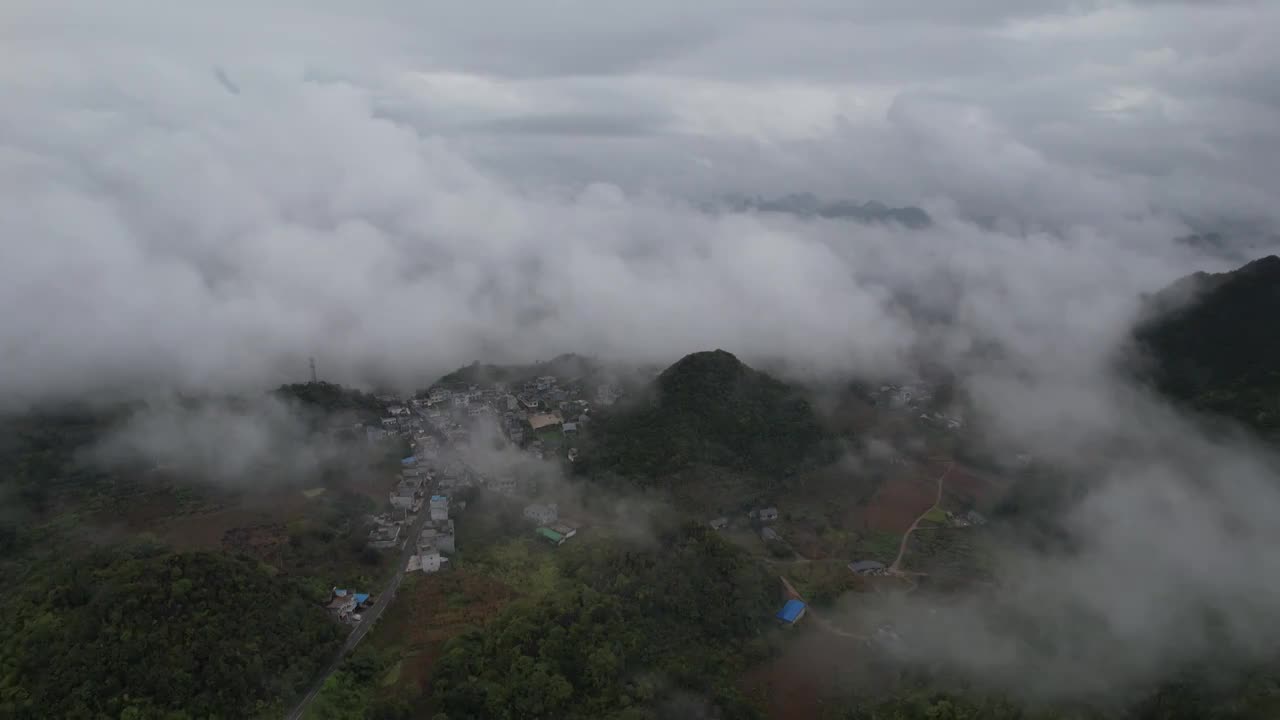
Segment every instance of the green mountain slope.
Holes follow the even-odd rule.
[[[97,552],[55,567],[10,592],[0,605],[4,619],[0,633],[0,718],[100,717],[153,718],[259,717],[277,707],[311,678],[339,643],[340,629],[296,584],[272,576],[250,561],[212,553],[175,553],[147,547]]]
[[[1280,257],[1268,256],[1228,273],[1213,274],[1199,273],[1182,279],[1150,298],[1151,317],[1137,328],[1136,338],[1147,360],[1150,375],[1157,387],[1171,398],[1202,411],[1228,416],[1268,434],[1280,433]]]
[[[727,351],[718,350],[688,355],[664,371],[635,402],[602,416],[591,425],[591,440],[580,466],[587,471],[606,471],[631,476],[662,476],[696,463],[770,475],[787,474],[815,461],[827,460],[833,453],[833,440],[821,426],[808,402],[793,387],[748,367]]]

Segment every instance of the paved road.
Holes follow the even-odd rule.
[[[934,503],[916,518],[902,539],[898,555],[888,569],[889,574],[900,575],[905,574],[900,569],[900,564],[904,556],[911,534],[917,529],[920,522],[936,507],[941,503],[945,479],[954,467],[954,462],[950,462],[937,479],[937,495]]]
[[[285,716],[287,720],[299,720],[321,690],[325,681],[340,667],[345,658],[364,638],[386,608],[394,599],[395,595],[403,580],[409,559],[416,551],[417,538],[430,514],[425,504],[411,526],[400,553],[396,572],[378,595],[373,606],[363,613],[361,621],[352,631],[330,664],[292,711]]]

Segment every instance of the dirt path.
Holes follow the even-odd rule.
[[[937,480],[937,490],[935,503],[921,513],[915,520],[904,535],[901,542],[899,551],[895,559],[888,569],[889,573],[895,575],[904,575],[899,566],[904,556],[912,533],[917,530],[920,522],[935,508],[941,503],[945,479],[954,467],[954,462],[949,462],[946,468],[939,476]]]
[[[837,636],[859,641],[868,641],[868,636],[854,633],[841,629],[816,613],[810,603],[806,602],[786,576],[779,575],[779,578],[787,589],[789,595],[793,595],[806,604],[805,614],[814,623],[827,632]]]

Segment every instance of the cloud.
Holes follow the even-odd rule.
[[[1274,78],[1280,55],[1271,37],[1280,9],[1265,3],[1011,1],[730,3],[370,3],[354,11],[339,3],[290,1],[178,7],[151,3],[15,2],[1,9],[0,258],[0,409],[74,397],[250,390],[305,377],[311,355],[327,380],[418,384],[462,362],[532,360],[575,350],[631,362],[660,362],[714,346],[820,373],[896,373],[922,352],[963,372],[982,421],[1003,441],[1097,478],[1096,490],[1067,519],[1090,543],[1078,558],[1009,557],[1016,585],[1004,602],[1046,622],[1084,611],[1128,646],[1085,633],[1083,650],[1111,653],[1110,678],[1142,680],[1169,658],[1206,649],[1202,637],[1177,637],[1184,614],[1202,605],[1230,610],[1228,638],[1247,645],[1245,626],[1273,628],[1275,564],[1253,548],[1273,547],[1274,492],[1264,483],[1270,457],[1251,446],[1212,440],[1111,375],[1109,363],[1137,311],[1137,296],[1190,271],[1225,268],[1169,241],[1193,227],[1225,225],[1264,237],[1280,228],[1280,108]],[[120,454],[207,466],[220,478],[244,477],[283,442],[311,448],[276,408],[140,415],[112,445]],[[794,192],[926,207],[936,224],[922,232],[780,216],[703,212],[702,202],[736,192],[777,195]],[[964,606],[938,657],[1014,677],[1002,636],[984,631],[982,609]],[[1001,346],[1003,365],[973,365],[974,347]],[[968,642],[989,651],[970,662],[953,650]],[[326,462],[324,453],[294,458],[301,469]],[[1117,445],[1136,448],[1127,458],[1099,454]],[[1037,656],[1039,666],[1061,670],[1060,657]]]
[[[248,490],[278,487],[282,485],[313,486],[321,483],[328,472],[358,473],[366,471],[374,455],[366,446],[362,433],[343,440],[324,431],[316,432],[308,425],[306,415],[299,407],[271,396],[256,396],[251,399],[183,401],[157,398],[137,407],[92,447],[85,450],[84,461],[107,465],[128,465],[159,469],[190,481]]]

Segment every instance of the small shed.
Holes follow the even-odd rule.
[[[777,521],[779,513],[776,507],[768,507],[751,511],[748,516],[753,519],[757,519],[763,522]]]
[[[872,560],[864,560],[849,563],[848,567],[853,573],[862,575],[874,573],[883,570],[886,566],[880,562]]]
[[[803,601],[796,599],[790,599],[776,615],[777,618],[788,625],[793,625],[803,617],[806,611],[807,607]]]
[[[564,535],[550,528],[545,527],[541,527],[536,530],[537,534],[558,546],[562,544],[567,539]]]

